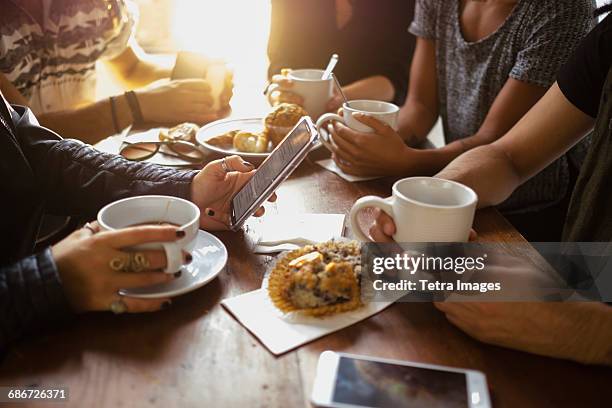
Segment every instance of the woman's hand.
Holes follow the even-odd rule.
[[[230,219],[230,204],[233,197],[255,173],[254,165],[245,161],[239,156],[229,156],[224,159],[211,162],[196,175],[192,183],[192,200],[202,211],[200,225],[202,229],[211,230],[228,230]],[[255,216],[260,216],[264,214],[264,207],[256,211]],[[275,201],[276,197],[274,194],[268,201]]]
[[[363,114],[354,114],[355,119],[374,129],[374,133],[365,133],[356,131],[341,123],[335,122],[332,131],[333,141],[332,145],[333,157],[336,163],[345,173],[360,176],[408,175],[418,159],[418,152],[408,147],[398,133],[388,125],[370,116]]]
[[[281,74],[277,74],[273,76],[269,86],[266,91],[266,95],[271,106],[276,106],[282,103],[290,103],[302,106],[304,102],[303,97],[293,91],[293,81],[286,75],[291,71],[288,69],[283,69]]]
[[[232,94],[231,76],[225,86],[221,96],[221,106],[218,112],[213,110],[214,101],[209,83],[201,79],[164,80],[157,81],[144,88],[135,91],[141,108],[144,120],[150,123],[171,123],[192,122],[201,125],[219,119],[227,114],[228,104]]]
[[[283,69],[281,74],[274,75],[266,92],[270,106],[276,106],[281,103],[291,103],[299,105],[303,107],[304,101],[302,96],[293,91],[293,81],[286,75],[292,70],[288,69]],[[327,112],[336,112],[341,108],[344,101],[341,95],[334,86],[334,92],[332,98],[327,102],[326,109]]]
[[[396,232],[396,227],[393,219],[388,214],[377,208],[373,212],[375,218],[375,222],[369,230],[370,237],[376,242],[394,242],[393,236]],[[477,241],[478,236],[475,230],[471,229],[469,237],[469,241]]]
[[[100,232],[97,223],[92,223],[90,229],[84,228],[76,231],[52,247],[52,253],[59,272],[68,301],[76,312],[99,311],[109,310],[112,303],[121,300],[129,312],[147,312],[159,310],[170,303],[170,299],[165,298],[146,300],[118,296],[118,290],[125,288],[131,288],[163,283],[176,278],[172,275],[161,272],[167,263],[164,250],[150,251],[138,251],[145,257],[146,269],[140,272],[117,271],[111,268],[111,260],[118,259],[127,262],[130,256],[125,248],[152,242],[168,242],[178,240],[182,232],[175,227],[161,226],[142,226],[113,231]],[[186,264],[191,260],[191,255],[186,255]]]

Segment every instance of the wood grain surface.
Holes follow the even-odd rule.
[[[47,335],[30,339],[13,348],[0,366],[0,385],[25,386],[68,386],[71,400],[65,406],[79,407],[310,407],[309,399],[318,356],[325,349],[482,370],[487,375],[495,407],[590,407],[609,406],[611,399],[612,369],[586,366],[483,344],[472,339],[454,327],[430,303],[398,303],[371,318],[277,358],[270,353],[219,304],[222,299],[260,288],[263,274],[274,258],[252,254],[253,232],[248,226],[243,233],[216,233],[229,249],[230,259],[226,269],[217,279],[201,289],[176,299],[172,307],[162,312],[152,314],[115,316],[105,313],[80,316],[71,324]],[[370,194],[388,196],[393,180],[386,179],[360,183],[349,183],[317,166],[313,161],[323,153],[315,152],[278,191],[279,201],[267,209],[272,213],[347,213],[356,198]],[[477,212],[475,227],[481,241],[502,242],[525,242],[520,235],[495,209]],[[528,255],[538,262],[539,256],[532,250]],[[43,408],[59,404],[39,403]],[[14,407],[30,406],[22,403]]]

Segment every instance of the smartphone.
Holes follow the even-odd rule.
[[[234,231],[240,229],[246,220],[272,195],[275,190],[293,171],[304,159],[318,139],[318,133],[310,117],[304,116],[288,134],[285,138],[270,154],[257,170],[255,174],[231,200],[230,229]]]
[[[325,351],[320,356],[311,400],[316,406],[333,407],[377,408],[400,407],[491,408],[485,374],[479,371],[385,359]]]

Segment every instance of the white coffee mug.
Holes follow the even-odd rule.
[[[328,132],[326,126],[328,122],[336,121],[341,122],[350,128],[357,131],[367,133],[374,133],[373,129],[354,118],[353,115],[357,113],[365,114],[375,118],[382,122],[387,124],[395,130],[397,130],[399,113],[400,108],[396,105],[388,102],[372,100],[354,100],[342,104],[343,116],[332,113],[328,113],[320,117],[316,124],[320,137],[325,145],[331,144],[331,137]]]
[[[212,110],[217,111],[221,108],[221,104],[220,97],[226,86],[226,77],[229,71],[229,69],[224,62],[215,62],[208,65],[207,71],[206,80],[211,87],[211,91],[210,93],[213,99],[213,103]]]
[[[322,80],[324,70],[316,69],[297,69],[289,72],[288,77],[292,81],[293,85],[291,91],[303,98],[303,106],[311,118],[315,120],[325,113],[327,104],[333,96],[333,78]]]
[[[477,204],[477,195],[472,189],[457,182],[431,177],[413,177],[397,181],[392,188],[392,196],[384,199],[376,196],[366,196],[356,201],[350,212],[350,224],[354,234],[360,241],[368,241],[372,240],[361,230],[358,221],[358,214],[363,208],[374,207],[379,208],[393,218],[396,228],[396,232],[393,237],[396,242],[468,242]]]
[[[185,232],[185,236],[176,241],[170,242],[148,243],[128,248],[132,250],[165,250],[167,265],[163,272],[168,273],[177,273],[183,265],[183,252],[191,252],[194,248],[199,228],[200,210],[195,204],[183,199],[167,196],[152,195],[150,196],[140,196],[123,199],[107,205],[98,212],[97,220],[102,230],[110,231],[143,224],[170,223],[178,226],[178,229]]]

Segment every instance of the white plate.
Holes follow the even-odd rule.
[[[268,157],[271,152],[263,153],[252,153],[240,152],[233,148],[229,149],[225,149],[208,144],[207,141],[212,138],[234,130],[242,130],[250,132],[260,132],[264,131],[263,118],[249,118],[247,119],[225,119],[216,121],[202,127],[196,135],[197,142],[209,151],[226,156],[231,155],[238,155],[246,159],[250,159],[255,161],[259,159],[260,161]],[[317,149],[322,145],[319,141],[311,150]],[[271,144],[269,149],[272,149]]]
[[[161,284],[144,287],[128,289],[121,289],[119,292],[120,295],[129,297],[151,299],[167,297],[175,297],[190,292],[203,286],[216,277],[224,268],[228,259],[228,253],[226,247],[220,240],[210,233],[200,230],[197,237],[194,251],[192,252],[193,260],[190,264],[182,268],[182,273],[180,277],[170,282]]]

